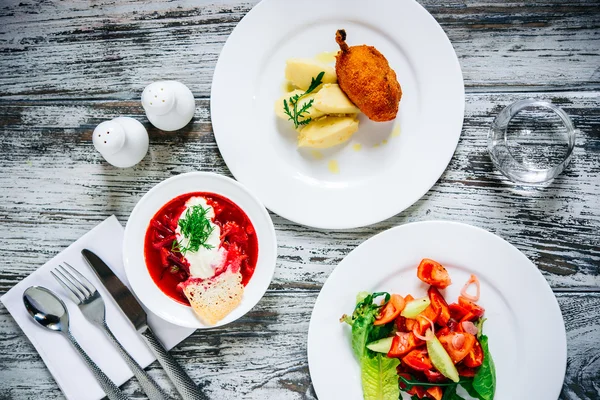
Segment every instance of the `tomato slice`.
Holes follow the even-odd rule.
[[[431,370],[427,370],[423,371],[428,381],[434,383],[439,383],[446,382],[448,379],[442,374],[436,370],[434,369],[429,369]]]
[[[402,362],[411,368],[417,371],[423,371],[432,369],[433,365],[428,357],[428,353],[426,349],[415,349],[410,351],[407,355],[402,358]]]
[[[448,323],[447,326],[451,332],[461,331],[460,328],[460,322],[458,322],[455,320],[451,318]]]
[[[412,376],[411,375],[407,373],[399,372],[398,375],[403,377],[408,380],[412,380]],[[402,390],[406,389],[407,385],[403,382],[400,379],[399,381],[399,385]]]
[[[420,386],[413,386],[413,387],[405,393],[409,394],[411,396],[415,396],[415,395],[420,399],[421,399],[425,398],[426,394],[426,392],[424,388]]]
[[[402,332],[408,332],[407,328],[406,327],[406,323],[407,319],[404,317],[400,315],[398,315],[395,320],[395,323],[397,331]]]
[[[423,312],[417,316],[416,320],[418,324],[418,333],[423,336],[428,328],[432,327],[429,321],[435,322],[439,315],[439,309],[436,311],[430,304]],[[413,329],[415,329],[414,327],[413,325]]]
[[[476,338],[472,349],[462,361],[465,366],[472,368],[477,368],[482,364],[484,356],[481,346],[478,340]]]
[[[426,392],[428,396],[429,397],[436,400],[441,400],[443,395],[443,392],[440,386],[435,386],[427,389]]]
[[[418,346],[417,339],[412,332],[397,332],[392,341],[392,344],[387,356],[393,358],[398,358],[402,357]]]
[[[425,389],[423,387],[419,386],[414,386],[409,390],[405,392],[414,397],[415,395],[420,399],[421,399],[425,397],[426,393]],[[406,373],[398,373],[398,375],[403,377],[408,380],[414,379],[413,378],[410,374]],[[400,380],[399,385],[401,390],[406,390],[407,385]]]
[[[437,319],[435,321],[438,325],[442,326],[446,326],[450,318],[450,314],[449,307],[443,296],[442,296],[437,288],[433,286],[429,286],[428,293],[432,306],[438,315]]]
[[[435,333],[438,338],[443,335],[445,335],[451,332],[452,332],[448,326],[446,326],[439,330],[435,330],[437,331]]]
[[[433,260],[425,258],[420,263],[417,270],[417,275],[420,280],[430,285],[443,289],[447,287],[451,284],[451,280],[447,271],[441,264]]]
[[[471,312],[468,312],[460,321],[461,323],[464,321],[471,321],[471,322],[475,321],[479,319],[479,317]],[[460,327],[462,325],[460,324],[459,324]]]
[[[482,317],[483,316],[485,311],[482,307],[471,301],[467,299],[462,296],[459,296],[458,300],[459,302],[460,307],[461,306],[469,312],[473,314],[476,318]]]
[[[451,318],[456,319],[454,320],[460,321],[465,315],[469,313],[469,310],[468,310],[462,306],[456,303],[453,303],[448,306]]]
[[[414,319],[408,319],[408,317],[405,321],[405,324],[407,331],[412,332],[414,328],[414,327],[417,323],[418,322]]]
[[[444,348],[448,353],[450,357],[455,364],[463,360],[469,353],[473,349],[476,338],[471,334],[463,332],[452,332],[447,334],[442,335],[438,338]]]
[[[457,366],[457,371],[458,369],[459,376],[466,377],[473,377],[476,375],[477,371],[476,369],[472,368],[466,366],[461,364]]]
[[[375,321],[373,325],[383,325],[392,321],[399,315],[404,308],[405,304],[405,301],[403,297],[397,294],[392,294],[389,300],[380,312]]]

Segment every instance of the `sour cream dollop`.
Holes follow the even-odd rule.
[[[202,246],[195,252],[190,250],[185,253],[184,257],[189,264],[189,273],[190,277],[205,279],[213,276],[216,268],[222,265],[226,258],[226,252],[224,248],[220,247],[221,242],[220,237],[221,232],[220,227],[213,222],[214,216],[214,210],[203,197],[196,196],[188,199],[185,204],[186,207],[178,218],[183,220],[187,212],[191,207],[198,205],[207,210],[207,216],[213,229],[205,243],[212,248],[207,248]],[[175,232],[181,247],[188,247],[190,239],[182,235],[179,224]]]

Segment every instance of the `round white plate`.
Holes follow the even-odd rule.
[[[464,110],[464,87],[460,67],[453,47],[442,29],[428,12],[414,0],[307,0],[300,3],[283,0],[263,0],[242,19],[228,39],[220,55],[214,74],[211,95],[211,118],[219,149],[233,175],[256,194],[270,210],[292,221],[317,228],[340,229],[369,225],[386,219],[404,210],[425,194],[443,173],[454,152],[461,132]],[[359,130],[348,143],[317,153],[296,147],[296,134],[289,122],[278,120],[274,113],[274,103],[283,93],[285,61],[293,57],[314,57],[320,53],[340,50],[334,39],[338,28],[345,28],[349,45],[371,44],[383,53],[398,76],[403,92],[397,120],[386,123],[374,123],[361,115]],[[337,160],[339,174],[331,173],[329,163]],[[357,144],[361,145],[359,152],[353,147]]]
[[[243,316],[262,298],[272,280],[277,256],[277,246],[274,228],[270,216],[260,201],[243,186],[234,180],[217,174],[202,172],[191,172],[172,177],[158,184],[142,197],[135,207],[130,216],[125,229],[123,248],[124,265],[127,277],[136,296],[150,310],[161,318],[177,325],[201,329],[225,325]],[[258,245],[258,257],[255,272],[246,287],[241,304],[222,320],[213,326],[204,325],[195,315],[191,308],[175,301],[162,292],[153,281],[146,266],[144,254],[144,238],[152,217],[169,201],[181,195],[193,192],[211,192],[226,197],[240,207],[250,219],[257,233]]]
[[[386,231],[371,238],[352,251],[337,267],[329,277],[317,299],[311,318],[308,336],[308,360],[313,385],[320,400],[337,399],[363,399],[359,365],[352,352],[350,327],[338,321],[341,316],[354,310],[356,294],[361,291],[385,291],[405,295],[409,293],[416,297],[425,295],[427,286],[416,277],[417,264],[424,258],[431,258],[443,264],[448,270],[453,284],[443,292],[448,302],[456,302],[461,289],[472,273],[477,275],[481,283],[481,297],[478,303],[485,308],[486,321],[483,330],[489,338],[489,347],[496,366],[497,385],[495,399],[529,400],[534,390],[536,399],[557,399],[561,391],[566,367],[566,337],[563,319],[556,299],[548,284],[534,264],[515,247],[492,233],[466,224],[438,221],[406,224]]]

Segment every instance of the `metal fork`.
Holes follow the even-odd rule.
[[[106,322],[105,315],[105,304],[100,294],[92,284],[80,273],[69,264],[64,262],[67,268],[61,265],[51,272],[54,277],[66,291],[69,296],[78,306],[84,316],[91,322],[103,329],[110,340],[117,349],[128,365],[138,380],[142,388],[150,400],[163,400],[171,398],[164,391],[130,355],[122,346],[111,331]]]

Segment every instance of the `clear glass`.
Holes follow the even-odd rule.
[[[505,176],[517,183],[540,184],[550,181],[560,174],[570,162],[575,142],[575,130],[572,122],[568,115],[560,108],[548,102],[528,99],[515,102],[503,109],[494,120],[488,134],[488,150],[495,167]]]

